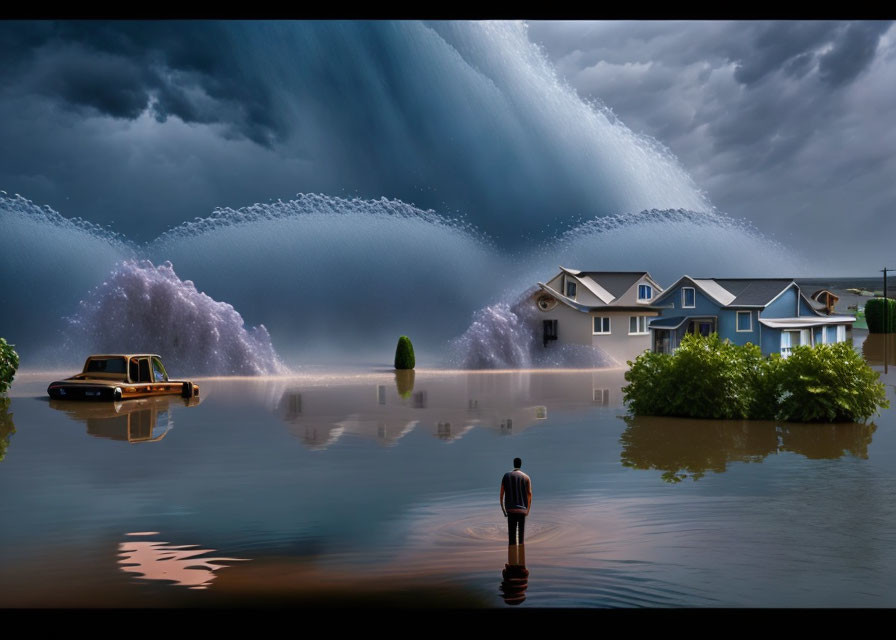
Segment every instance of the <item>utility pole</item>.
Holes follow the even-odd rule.
[[[895,270],[886,268],[882,269],[883,275],[883,311],[884,315],[883,320],[883,324],[884,358],[884,370],[885,376],[888,372],[888,358],[889,328],[888,324],[889,316],[889,302],[887,296],[887,272]]]

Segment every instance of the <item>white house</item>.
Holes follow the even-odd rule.
[[[622,366],[651,347],[648,323],[659,313],[653,302],[664,290],[647,272],[578,271],[560,266],[560,273],[546,283],[538,283],[538,290],[533,296],[532,301],[540,312],[541,322],[536,330],[540,331],[544,348],[549,349],[556,344],[572,344],[599,347]]]

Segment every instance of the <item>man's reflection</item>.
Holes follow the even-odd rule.
[[[529,572],[525,565],[525,545],[508,545],[508,560],[502,573],[503,580],[500,586],[503,599],[509,605],[518,605],[525,601],[526,597],[525,593],[527,589]]]

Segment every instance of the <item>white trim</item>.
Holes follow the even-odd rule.
[[[683,309],[692,308],[696,308],[696,287],[681,287],[681,308]],[[685,290],[689,289],[694,292],[694,304],[690,305],[686,305]]]
[[[629,328],[628,335],[649,335],[648,316],[642,315],[636,315],[634,316],[629,316]],[[645,328],[644,331],[631,332],[631,319],[636,319],[636,326],[643,324]]]
[[[608,305],[616,299],[613,295],[599,284],[599,283],[589,276],[577,277],[577,279],[580,283],[606,305]]]
[[[736,324],[735,326],[736,332],[747,333],[753,333],[752,322],[752,311],[736,311]],[[740,330],[740,324],[739,319],[741,314],[747,314],[750,320],[749,325],[749,329]]]
[[[736,300],[736,296],[716,282],[714,279],[695,279],[691,278],[692,282],[702,290],[724,306],[729,306]]]
[[[592,317],[592,335],[610,335],[612,332],[611,316],[600,316],[596,315]],[[598,318],[607,320],[608,331],[594,331],[595,323]],[[601,327],[603,330],[603,322],[601,322]]]

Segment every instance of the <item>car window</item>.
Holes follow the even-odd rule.
[[[112,373],[121,374],[126,373],[125,366],[125,358],[93,358],[88,361],[86,369],[86,373]]]
[[[150,366],[149,358],[139,358],[139,382],[152,382],[152,378]]]
[[[168,380],[168,377],[162,364],[160,360],[156,357],[152,358],[153,375],[156,382],[163,382]]]

